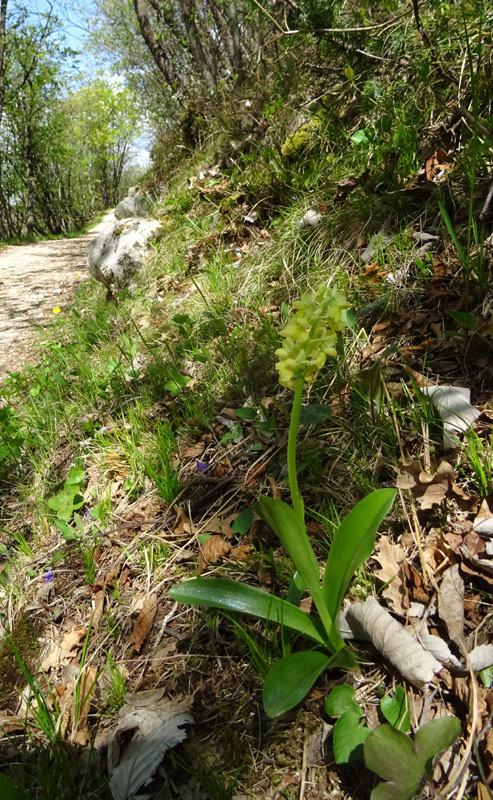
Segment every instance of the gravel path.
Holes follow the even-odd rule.
[[[18,369],[25,363],[36,362],[35,341],[39,328],[47,327],[53,317],[53,307],[63,308],[72,302],[75,290],[80,282],[88,279],[86,259],[90,242],[114,216],[110,211],[99,224],[89,232],[78,238],[43,241],[31,244],[8,246],[0,249],[0,384],[10,371]]]

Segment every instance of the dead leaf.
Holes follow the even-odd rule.
[[[431,398],[433,404],[444,424],[443,441],[445,449],[452,449],[458,446],[458,434],[465,432],[479,416],[480,412],[470,404],[470,388],[442,385],[440,386],[430,386],[421,388],[421,392]]]
[[[249,544],[241,544],[231,549],[230,554],[231,558],[242,561],[249,557],[253,550],[253,546]]]
[[[101,621],[103,613],[105,597],[105,593],[103,589],[98,590],[92,599],[93,611],[92,624],[91,629],[94,634],[98,631]]]
[[[68,632],[64,634],[60,643],[54,642],[49,652],[42,662],[41,666],[43,671],[47,671],[52,668],[57,668],[71,659],[75,657],[75,651],[81,644],[87,633],[87,628],[78,628],[72,627]]]
[[[383,608],[379,604],[375,598],[369,597],[363,602],[357,602],[350,605],[346,614],[346,621],[353,627],[367,638],[382,655],[394,666],[401,676],[420,688],[422,688],[432,680],[435,673],[441,670],[441,664],[417,642],[415,638],[409,633]]]
[[[207,446],[207,442],[206,442],[201,439],[197,442],[181,451],[179,455],[182,460],[189,460],[198,459],[204,452]]]
[[[122,708],[119,715],[120,720],[108,745],[108,767],[110,787],[114,800],[127,800],[137,794],[140,787],[149,782],[167,750],[179,744],[187,736],[183,728],[194,721],[190,713],[192,699],[188,698],[178,701],[174,701],[164,698],[144,706],[128,703]]]
[[[190,520],[183,509],[184,508],[178,507],[176,519],[174,524],[173,533],[179,536],[185,534],[191,535],[192,531],[192,524]]]
[[[440,505],[447,495],[449,487],[449,483],[446,477],[444,479],[429,484],[422,495],[418,497],[418,502],[422,510],[426,510],[430,509],[435,505]]]
[[[201,533],[217,533],[221,534],[227,538],[232,539],[234,535],[232,528],[232,524],[238,516],[237,512],[236,512],[225,518],[217,517],[211,518],[201,529]]]
[[[473,525],[474,531],[484,536],[493,536],[493,514],[491,510],[487,499],[483,499],[479,510]]]
[[[406,597],[406,593],[402,578],[401,567],[403,561],[405,557],[405,550],[398,544],[391,542],[388,536],[380,536],[378,543],[378,548],[374,557],[381,565],[380,569],[376,570],[375,574],[385,585],[381,593],[385,599],[390,602],[393,610],[398,613],[405,615],[409,603]]]
[[[142,605],[136,624],[128,640],[129,644],[132,644],[135,652],[140,652],[145,639],[152,627],[157,610],[157,605],[158,601],[155,594],[148,596]]]
[[[438,594],[438,614],[445,624],[449,635],[453,642],[460,646],[463,644],[464,638],[463,634],[464,624],[464,583],[459,573],[459,567],[457,563],[444,571]]]
[[[210,563],[215,563],[222,557],[231,551],[231,544],[225,540],[221,535],[212,535],[201,547],[198,569],[199,574],[203,572]]]
[[[85,667],[79,680],[78,699],[79,697],[79,707],[74,718],[75,725],[72,731],[71,741],[76,744],[86,747],[90,741],[90,734],[87,725],[87,719],[91,703],[95,690],[98,671],[96,667]]]

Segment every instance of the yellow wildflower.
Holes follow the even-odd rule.
[[[58,314],[61,313],[61,308],[57,307],[56,307],[52,309],[52,313],[54,314]]]
[[[280,333],[284,340],[283,346],[275,351],[280,360],[275,364],[279,374],[279,380],[282,385],[294,389],[296,377],[303,377],[305,382],[313,383],[319,370],[324,366],[327,356],[336,356],[336,334],[343,329],[342,311],[348,307],[345,295],[340,291],[322,284],[315,292],[303,294],[301,299],[292,304],[297,311]]]

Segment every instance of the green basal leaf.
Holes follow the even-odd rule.
[[[395,697],[385,696],[380,702],[380,708],[383,715],[388,722],[394,727],[404,732],[408,732],[410,727],[410,708],[405,691],[402,686],[398,686],[395,693]]]
[[[460,723],[456,717],[443,717],[424,724],[416,733],[414,743],[410,737],[393,727],[385,724],[378,727],[367,737],[364,747],[365,766],[386,780],[386,783],[380,783],[372,793],[371,800],[411,800],[420,788],[424,776],[431,778],[433,760],[435,756],[453,744],[460,732]]]
[[[298,704],[306,695],[322,672],[329,666],[331,659],[327,654],[316,651],[306,651],[289,655],[276,662],[269,671],[264,682],[262,694],[264,708],[267,715],[272,718],[284,713]]]
[[[257,418],[257,412],[254,408],[248,407],[243,407],[234,409],[236,416],[240,419],[252,421]]]
[[[427,777],[431,777],[432,773],[432,763],[435,756],[439,753],[451,746],[460,734],[460,723],[457,717],[442,717],[426,723],[418,730],[415,736],[415,744],[421,763],[422,772],[426,773]]]
[[[67,541],[71,541],[77,539],[77,534],[75,530],[63,519],[57,518],[55,520],[55,524],[61,532],[63,537]]]
[[[476,315],[465,312],[455,311],[447,311],[451,317],[463,327],[469,330],[474,331],[476,330],[478,325]]]
[[[376,728],[366,739],[364,745],[364,757],[367,768],[386,780],[388,783],[381,783],[372,791],[371,800],[412,800],[419,787],[423,772],[412,741],[407,735],[389,725],[384,724]]]
[[[84,470],[76,467],[72,466],[70,470],[69,474],[64,484],[64,488],[69,486],[78,484],[83,482],[85,475]]]
[[[241,536],[245,535],[248,531],[250,529],[253,515],[253,512],[251,508],[245,508],[234,521],[232,525],[232,529],[234,533]]]
[[[370,729],[360,722],[361,712],[349,710],[342,714],[335,724],[333,732],[333,743],[334,759],[337,764],[347,763],[355,760],[363,758],[363,744],[370,733]]]
[[[299,423],[305,425],[315,425],[331,417],[332,415],[332,410],[330,405],[312,404],[301,408]]]
[[[334,687],[326,699],[324,708],[327,716],[340,716],[348,711],[357,712],[360,718],[362,715],[362,709],[354,700],[355,691],[353,687],[343,684]]]
[[[323,583],[323,600],[331,618],[335,619],[341,605],[345,592],[354,573],[369,557],[373,551],[377,529],[392,506],[396,493],[395,489],[380,489],[371,493],[356,505],[348,514],[338,528],[331,546],[326,566]]]
[[[174,600],[194,605],[199,605],[252,615],[287,627],[310,638],[320,644],[327,646],[326,636],[324,630],[312,620],[308,614],[290,603],[256,588],[238,582],[217,578],[196,578],[181,583],[174,587],[169,594]]]
[[[335,615],[331,615],[328,611],[320,589],[320,579],[318,562],[308,537],[305,526],[291,506],[283,501],[261,496],[256,505],[256,509],[260,516],[274,531],[284,546],[306,586],[313,600],[325,629],[332,649],[335,652],[344,647],[344,642],[334,623]]]
[[[20,795],[17,789],[16,785],[12,779],[3,773],[0,773],[0,795],[3,800],[18,800]]]

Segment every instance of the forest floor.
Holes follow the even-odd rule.
[[[24,361],[31,362],[35,356],[35,341],[39,338],[36,331],[46,326],[55,309],[73,300],[76,287],[87,278],[86,260],[89,244],[109,220],[113,212],[108,212],[104,219],[88,232],[77,238],[58,239],[6,246],[0,249],[0,381],[10,372],[21,367]]]

